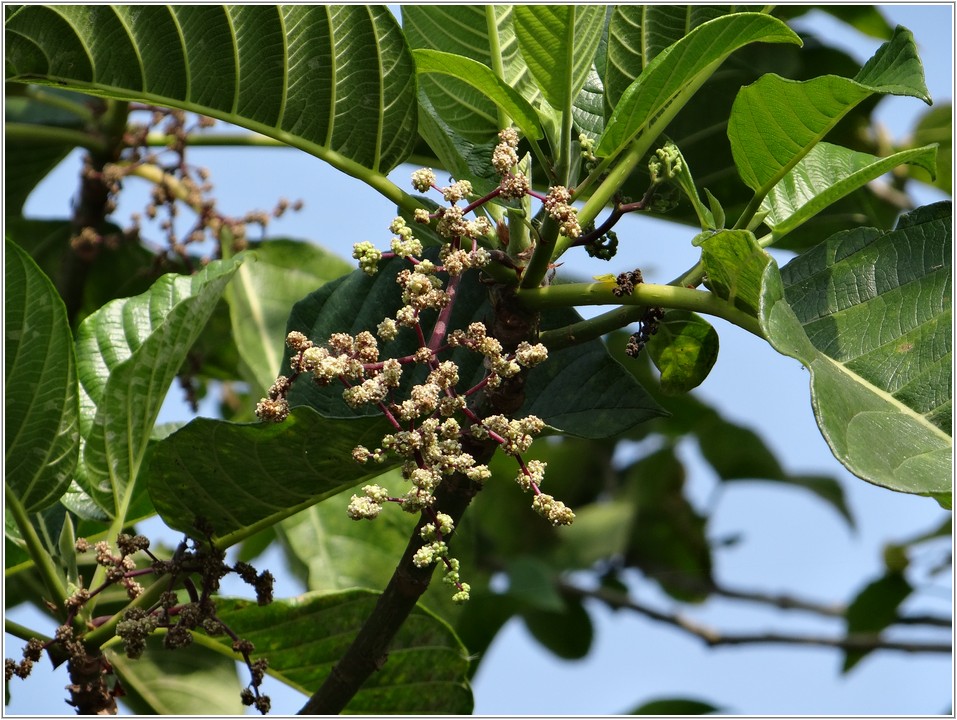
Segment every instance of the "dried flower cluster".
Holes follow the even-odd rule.
[[[264,605],[272,601],[274,578],[269,571],[258,572],[247,563],[239,562],[231,567],[224,562],[225,554],[208,542],[182,543],[171,560],[161,560],[149,550],[149,540],[143,535],[119,534],[115,553],[109,542],[101,541],[92,544],[84,538],[76,539],[75,550],[79,555],[94,550],[97,565],[106,569],[103,585],[91,590],[79,586],[64,602],[68,616],[51,641],[29,640],[23,652],[23,661],[5,660],[6,679],[16,676],[26,678],[44,650],[56,644],[68,658],[74,683],[69,687],[74,698],[95,693],[103,697],[99,704],[110,704],[122,691],[117,680],[111,690],[106,681],[112,670],[105,658],[98,654],[91,655],[75,628],[78,613],[90,599],[112,585],[123,585],[131,601],[141,596],[145,589],[134,579],[148,576],[169,578],[168,588],[151,607],[129,606],[119,617],[115,630],[117,636],[123,640],[125,654],[132,659],[139,658],[146,649],[147,638],[158,629],[165,629],[164,644],[167,649],[187,647],[192,643],[194,630],[202,630],[210,636],[226,634],[233,640],[234,650],[242,655],[251,675],[250,685],[243,692],[243,700],[265,714],[269,710],[270,698],[258,692],[267,666],[265,659],[252,660],[253,645],[240,638],[216,616],[216,607],[213,597],[225,575],[233,571],[255,590],[258,603]],[[133,556],[141,552],[148,556],[150,563],[138,568]],[[189,594],[189,602],[182,602],[175,591],[177,583]],[[112,620],[110,616],[93,619],[90,626],[94,629]],[[199,575],[199,587],[190,579],[190,575]],[[77,707],[89,707],[88,703],[75,701]]]

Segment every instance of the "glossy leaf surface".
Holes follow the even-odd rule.
[[[707,273],[706,286],[717,295],[752,315],[756,315],[759,303],[763,273],[771,258],[757,243],[752,233],[740,230],[726,230],[712,235],[701,242],[703,264]]]
[[[341,166],[341,158],[385,174],[408,156],[416,133],[414,64],[394,16],[383,6],[224,5],[128,6],[115,5],[29,6],[10,12],[6,20],[7,79],[22,82],[60,84],[82,92],[175,107],[221,119],[290,144]]]
[[[264,608],[243,600],[221,600],[217,602],[217,615],[242,637],[256,645],[255,657],[269,657],[268,674],[309,695],[319,687],[348,647],[377,602],[378,594],[359,589],[331,594],[308,593],[292,599],[276,601]],[[420,607],[415,607],[398,632],[390,647],[387,661],[361,688],[344,710],[349,714],[377,714],[385,708],[396,714],[469,714],[473,705],[472,693],[466,678],[469,662],[467,651],[448,625]],[[232,641],[225,637],[219,641],[228,645]]]
[[[941,203],[916,210],[902,219],[895,231],[886,233],[866,228],[840,234],[790,262],[779,274],[772,263],[766,270],[759,320],[774,348],[801,361],[811,372],[812,401],[819,426],[836,457],[855,474],[875,484],[903,492],[933,495],[949,504],[952,471],[951,400],[951,204]],[[878,324],[869,319],[876,314],[884,319]]]
[[[534,109],[519,93],[501,79],[488,67],[479,62],[463,56],[427,49],[415,49],[413,53],[418,74],[437,74],[451,76],[470,85],[491,100],[514,121],[525,136],[534,139],[541,139],[542,133],[539,120]]]
[[[656,57],[669,46],[678,41],[699,25],[733,11],[734,6],[682,5],[635,5],[625,4],[615,6],[611,13],[608,31],[608,58],[604,76],[606,87],[608,107],[613,108],[627,88]]]
[[[79,448],[78,391],[73,341],[64,306],[50,280],[24,250],[9,240],[5,240],[5,306],[4,310],[5,360],[4,422],[5,428],[5,488],[13,492],[26,510],[35,511],[54,503],[67,489],[78,460]]]

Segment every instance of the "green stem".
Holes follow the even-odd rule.
[[[498,78],[505,80],[504,68],[499,39],[495,5],[485,5],[486,32],[489,44],[489,56],[491,68]],[[510,127],[511,119],[500,106],[496,105],[499,128]]]
[[[25,123],[7,122],[5,126],[6,139],[19,143],[42,144],[59,144],[72,147],[82,147],[95,153],[104,153],[107,149],[106,142],[84,131],[52,126]]]
[[[765,196],[763,195],[756,193],[742,212],[732,229],[746,229],[755,215],[759,210]]]
[[[59,576],[51,555],[45,548],[17,494],[9,485],[5,482],[5,496],[6,506],[12,516],[25,543],[27,551],[33,561],[43,583],[50,596],[48,600],[54,604],[59,612],[65,617],[65,610],[64,601],[67,594],[66,589]]]
[[[547,272],[553,256],[559,229],[558,223],[552,218],[546,215],[539,234],[539,239],[534,249],[531,259],[526,267],[522,278],[521,287],[526,288],[537,288],[541,283]]]
[[[53,639],[9,619],[4,618],[5,632],[25,641],[36,639],[44,643],[50,643]]]
[[[688,310],[722,318],[760,337],[764,337],[757,319],[711,293],[683,287],[645,283],[636,285],[632,294],[618,297],[613,294],[614,285],[610,283],[571,283],[538,288],[523,288],[518,291],[518,298],[526,307],[536,310],[558,307],[569,307],[587,305],[600,305],[661,306],[667,308]]]
[[[290,147],[286,144],[275,139],[255,133],[197,133],[187,135],[185,142],[189,147],[202,146],[208,146]],[[172,136],[159,132],[150,132],[146,138],[146,145],[156,147],[167,147]]]
[[[599,338],[612,331],[620,329],[640,320],[646,311],[646,306],[628,306],[620,307],[589,319],[559,328],[542,332],[538,339],[550,350],[556,350],[590,341]]]

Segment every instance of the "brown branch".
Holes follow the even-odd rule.
[[[676,627],[703,641],[710,647],[752,644],[780,644],[831,647],[847,650],[861,651],[878,650],[895,650],[914,653],[919,652],[952,653],[951,643],[915,642],[888,640],[876,634],[852,634],[842,637],[803,635],[793,635],[777,633],[726,634],[713,628],[696,622],[676,613],[666,613],[634,601],[627,594],[601,588],[590,590],[576,586],[566,581],[559,581],[558,587],[561,592],[574,597],[596,599],[615,609],[628,609],[660,622]]]
[[[340,713],[368,678],[386,662],[390,645],[397,632],[429,585],[435,567],[418,568],[413,562],[413,556],[424,543],[419,534],[422,527],[432,519],[424,512],[388,585],[345,655],[341,658],[323,684],[299,711],[299,715],[324,715]],[[480,486],[460,473],[448,477],[436,490],[434,510],[449,514],[456,526]],[[486,462],[491,456],[496,446],[495,442],[488,443],[471,450],[478,462]]]

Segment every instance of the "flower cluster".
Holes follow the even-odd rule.
[[[571,194],[569,190],[563,186],[553,186],[544,200],[544,206],[550,217],[560,224],[560,234],[574,239],[581,235],[581,227],[578,222],[576,209],[570,204]]]
[[[546,464],[521,459],[545,424],[539,417],[510,418],[499,414],[480,416],[471,401],[548,359],[545,345],[524,340],[507,349],[482,322],[472,322],[465,328],[451,329],[449,323],[461,279],[468,270],[484,268],[492,259],[485,246],[493,235],[493,225],[483,214],[470,219],[468,215],[495,196],[516,197],[529,192],[527,177],[516,171],[518,134],[512,129],[502,131],[491,162],[503,179],[494,193],[470,202],[474,188],[464,180],[440,188],[431,169],[413,172],[412,185],[418,191],[437,190],[448,204],[432,213],[421,209],[414,214],[416,223],[430,223],[445,241],[437,254],[426,257],[421,243],[401,216],[394,219],[389,228],[393,235],[389,251],[381,252],[367,242],[355,244],[353,254],[364,273],[375,274],[381,261],[401,257],[408,265],[395,275],[401,306],[373,328],[354,334],[334,333],[321,342],[314,342],[298,331],[289,333],[286,340],[291,352],[291,377],[280,376],[257,406],[257,416],[264,421],[280,421],[290,412],[286,396],[292,383],[305,375],[321,386],[339,383],[345,386],[341,397],[352,407],[375,406],[393,427],[373,449],[359,444],[351,454],[358,463],[383,463],[389,456],[399,461],[402,476],[409,484],[405,491],[396,493],[375,483],[367,485],[349,501],[348,515],[356,520],[377,518],[385,503],[394,503],[409,513],[422,513],[421,545],[414,556],[415,566],[445,565],[445,581],[455,588],[454,601],[468,600],[469,586],[461,580],[458,561],[449,555],[448,540],[453,531],[453,519],[436,506],[436,490],[445,479],[458,475],[480,484],[492,477],[489,467],[470,453],[476,442],[499,447],[518,461],[520,486],[536,495],[531,507],[553,524],[569,524],[575,515],[560,502],[540,491]],[[566,188],[556,187],[543,199],[547,212],[561,224],[563,232],[574,238],[581,232]],[[459,369],[451,354],[465,350],[481,355],[486,373],[476,385],[463,387]],[[406,332],[415,334],[417,350],[401,357],[381,357],[380,342],[390,342]],[[424,366],[424,379],[411,386],[406,381],[414,368]],[[430,327],[424,323],[424,317],[436,317]]]

